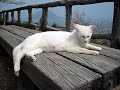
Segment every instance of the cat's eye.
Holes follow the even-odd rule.
[[[85,36],[80,36],[83,38],[85,38]]]
[[[87,36],[88,39],[90,36]]]

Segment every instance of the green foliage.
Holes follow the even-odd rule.
[[[59,27],[58,23],[57,25],[55,21],[52,26],[53,27]]]
[[[105,46],[110,47],[111,47],[111,41],[106,39],[91,39],[91,43],[93,43]]]
[[[59,25],[55,22],[54,22],[52,26],[52,27],[62,29],[64,29],[64,27]]]

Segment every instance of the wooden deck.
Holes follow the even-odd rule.
[[[70,90],[109,90],[114,87],[115,87],[120,84],[120,50],[115,49],[106,47],[105,46],[101,46],[103,49],[98,56],[81,54],[76,54],[64,52],[52,53],[44,53],[37,55],[36,54],[37,60],[36,62],[29,62],[31,61],[26,58],[23,58],[21,65],[22,70],[21,73],[23,71],[27,77],[29,77],[31,81],[36,85],[34,86],[38,89],[32,88],[31,89],[32,85],[28,85],[29,89],[25,89],[26,88],[25,85],[23,90]],[[23,28],[18,26],[10,25],[1,25],[0,28],[0,43],[11,56],[12,56],[12,52],[13,48],[19,44],[27,37],[35,33],[38,33],[38,31],[35,31],[31,29]]]

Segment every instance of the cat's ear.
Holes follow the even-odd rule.
[[[91,25],[88,27],[92,30],[97,30],[97,26],[95,25]]]
[[[72,24],[77,31],[80,29],[80,25],[75,23],[72,23]]]

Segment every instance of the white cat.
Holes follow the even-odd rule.
[[[44,52],[52,52],[65,51],[75,53],[80,53],[89,54],[98,55],[99,53],[98,51],[102,49],[100,48],[102,47],[97,47],[89,44],[89,41],[92,35],[92,31],[95,27],[94,25],[86,26],[81,25],[77,24],[73,24],[73,25],[75,28],[75,30],[71,32],[55,31],[51,31],[39,33],[37,33],[33,35],[28,37],[20,44],[14,48],[13,53],[14,69],[16,76],[19,76],[20,64],[21,60],[25,55],[29,58],[31,58],[34,62],[36,59],[35,55]],[[97,51],[93,51],[95,50],[99,50]]]

